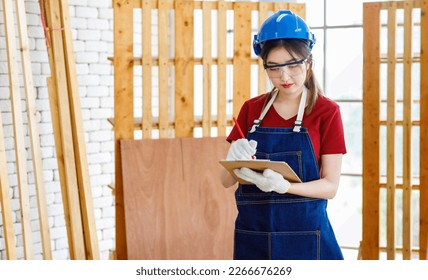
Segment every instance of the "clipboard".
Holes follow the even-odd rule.
[[[302,182],[301,180],[290,166],[285,162],[281,161],[259,160],[248,160],[232,161],[222,160],[218,162],[224,167],[224,168],[228,170],[231,175],[241,184],[253,184],[238,177],[232,170],[237,169],[244,167],[246,167],[256,171],[262,171],[266,169],[270,169],[279,173],[283,175],[284,178],[291,182]]]

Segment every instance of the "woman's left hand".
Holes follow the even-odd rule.
[[[254,184],[261,190],[265,192],[269,192],[274,191],[278,193],[283,194],[287,192],[290,187],[290,183],[280,174],[270,169],[266,169],[261,173],[257,172],[245,167],[234,170],[235,174],[239,177],[246,181],[250,182]]]

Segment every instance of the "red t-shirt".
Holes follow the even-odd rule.
[[[320,162],[320,156],[326,154],[346,154],[346,149],[344,135],[343,125],[341,117],[339,105],[330,99],[324,96],[319,96],[310,114],[304,114],[302,127],[307,128],[313,145],[317,161]],[[259,118],[267,94],[263,94],[246,101],[243,105],[238,116],[237,120],[244,134],[250,129],[255,119]],[[274,127],[293,128],[297,115],[287,120],[283,119],[276,111],[273,105],[271,106],[261,123],[261,127]],[[228,137],[227,141],[233,141],[241,138],[235,125]]]

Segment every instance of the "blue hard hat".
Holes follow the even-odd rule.
[[[256,55],[259,55],[261,51],[261,47],[263,43],[270,40],[281,39],[298,39],[307,40],[309,43],[309,47],[311,50],[316,40],[314,34],[311,32],[309,27],[303,19],[295,14],[289,10],[280,10],[265,20],[261,26],[258,34],[254,35],[253,46],[254,51]]]

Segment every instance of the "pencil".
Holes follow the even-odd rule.
[[[245,138],[245,136],[242,131],[240,127],[238,122],[237,121],[235,117],[233,117],[233,120],[237,128],[239,133],[242,138]]]

